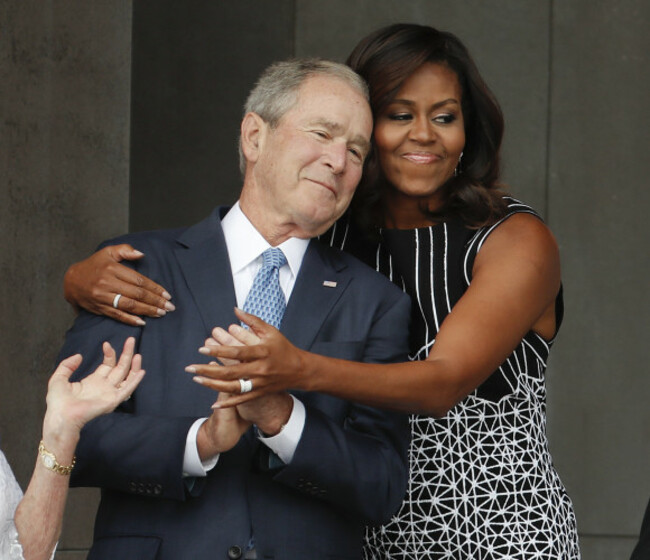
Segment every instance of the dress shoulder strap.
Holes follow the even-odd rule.
[[[475,259],[483,244],[487,238],[496,228],[513,215],[523,213],[528,213],[533,215],[542,220],[541,216],[531,207],[512,197],[508,196],[504,196],[507,206],[506,214],[500,219],[492,225],[482,227],[477,230],[467,243],[465,247],[465,252],[463,260],[463,267],[465,283],[468,287],[472,277],[472,272]]]

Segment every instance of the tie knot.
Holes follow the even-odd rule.
[[[286,257],[280,248],[269,248],[262,254],[263,258],[263,267],[267,268],[270,267],[279,269],[287,263]]]

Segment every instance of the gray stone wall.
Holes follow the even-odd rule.
[[[242,102],[260,69],[273,60],[291,56],[318,55],[342,60],[360,37],[380,25],[400,21],[424,23],[453,31],[465,41],[503,106],[506,119],[503,174],[513,193],[541,210],[555,233],[562,253],[567,318],[549,363],[548,431],[555,463],[575,503],[584,559],[627,559],[636,539],[643,511],[650,494],[650,375],[642,355],[649,322],[645,276],[649,268],[644,218],[648,203],[650,109],[647,102],[650,4],[641,0],[502,1],[374,0],[316,2],[312,0],[220,2],[137,2],[108,3],[0,1],[0,227],[7,241],[0,252],[2,338],[0,351],[9,361],[0,380],[0,431],[3,447],[23,484],[27,482],[38,442],[46,379],[71,315],[61,297],[61,276],[67,264],[90,250],[96,243],[129,227],[135,230],[189,223],[204,217],[215,203],[234,201],[240,184],[236,161],[236,137]],[[77,558],[90,539],[89,512],[95,505],[93,492],[73,490],[59,558]]]
[[[237,147],[243,103],[257,76],[271,61],[284,59],[293,55],[294,3],[290,0],[219,2],[202,1],[184,2],[160,0],[154,2],[135,2],[133,16],[133,64],[131,160],[131,226],[134,231],[191,224],[206,217],[216,204],[231,204],[236,200],[241,186]]]
[[[613,2],[601,1],[555,2],[552,33],[547,195],[549,202],[549,221],[561,245],[568,317],[554,357],[550,381],[549,430],[557,464],[573,494],[586,559],[627,558],[638,532],[645,505],[650,497],[650,378],[645,343],[650,324],[647,275],[649,270],[647,220],[650,198],[647,185],[650,174],[650,160],[645,153],[650,145],[650,109],[647,102],[650,80],[648,68],[650,4],[638,1]]]
[[[4,242],[0,251],[0,351],[4,364],[0,380],[0,443],[24,489],[34,465],[40,435],[46,385],[65,332],[73,316],[62,297],[61,280],[67,264],[92,250],[100,239],[123,232],[128,226],[128,201],[131,27],[131,1],[89,3],[80,1],[2,0],[0,4],[0,207],[0,230]],[[88,546],[97,491],[74,490],[69,501],[66,527],[57,558],[81,558],[65,551]]]

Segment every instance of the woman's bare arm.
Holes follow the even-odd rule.
[[[297,349],[276,330],[257,319],[238,311],[240,318],[251,325],[252,334],[237,326],[231,326],[228,333],[215,328],[212,341],[201,351],[211,356],[239,360],[239,364],[224,366],[194,364],[187,370],[196,374],[196,381],[212,388],[233,393],[239,393],[239,378],[247,378],[253,381],[253,392],[235,396],[219,404],[232,406],[265,393],[293,388],[321,392],[382,407],[441,416],[484,381],[512,352],[528,331],[533,330],[548,340],[555,334],[554,304],[560,285],[560,268],[557,244],[547,227],[534,216],[519,214],[506,219],[486,240],[475,261],[472,283],[442,324],[427,361],[396,364],[364,364],[320,356]]]
[[[80,382],[70,383],[69,378],[81,363],[81,355],[76,355],[63,360],[50,379],[48,386],[47,409],[44,419],[42,439],[45,449],[54,454],[58,463],[63,466],[73,465],[74,452],[79,439],[80,430],[87,421],[101,414],[109,412],[131,395],[144,375],[139,354],[134,356],[134,339],[130,337],[125,344],[124,350],[118,363],[114,352],[109,343],[104,343],[104,361],[95,372]],[[15,513],[15,524],[22,547],[25,560],[49,559],[60,534],[69,483],[69,476],[57,473],[47,468],[38,456],[33,474],[26,492]]]

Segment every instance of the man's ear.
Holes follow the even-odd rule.
[[[256,162],[264,146],[265,137],[268,130],[268,124],[256,113],[252,112],[248,112],[244,117],[241,124],[241,143],[243,154],[248,162]]]

